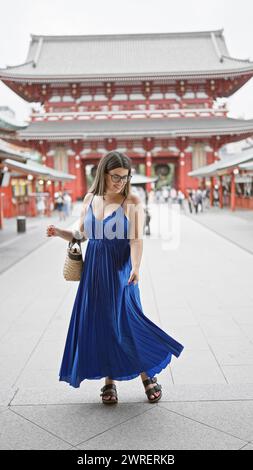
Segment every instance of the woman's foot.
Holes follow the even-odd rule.
[[[117,397],[115,393],[116,392],[116,386],[113,380],[107,379],[105,381],[105,386],[112,384],[115,386],[115,387],[111,388],[113,389],[111,390],[108,388],[106,391],[106,393],[103,393],[101,394],[103,401],[110,401],[115,402],[117,401]],[[115,392],[113,390],[114,388]],[[102,389],[101,390],[102,392]]]
[[[160,396],[161,395],[161,391],[155,391],[154,394],[150,394],[148,398],[151,400],[153,400]],[[154,377],[153,382],[153,384],[146,385],[146,387],[144,384],[145,392],[150,389],[154,388],[154,384],[156,383],[156,379]],[[150,378],[144,373],[142,373],[141,376],[142,382]]]

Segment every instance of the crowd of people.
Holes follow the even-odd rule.
[[[69,216],[71,215],[72,209],[72,199],[70,195],[67,191],[61,192],[61,191],[56,194],[55,207],[56,211],[57,210],[59,216],[59,220],[64,220]]]
[[[204,209],[208,209],[210,206],[209,198],[210,194],[210,190],[208,189],[200,189],[194,190],[190,189],[187,193],[187,198],[188,206],[190,213],[196,212],[194,213],[197,214],[204,211]]]
[[[59,216],[59,220],[64,220],[71,215],[73,205],[71,196],[68,191],[60,191],[54,194],[54,201],[50,203],[50,211],[56,210]],[[47,203],[46,198],[44,195],[40,195],[37,199],[36,203],[38,216],[41,217],[47,215],[47,207],[48,201]]]
[[[197,214],[200,212],[202,212],[210,207],[210,189],[193,189],[189,188],[184,192],[179,189],[178,190],[173,187],[167,187],[167,186],[160,189],[155,190],[153,197],[154,202],[158,203],[179,204],[182,210],[186,211],[188,206],[189,212]],[[219,204],[219,198],[218,189],[214,187],[214,205]]]
[[[147,195],[142,187],[133,187],[134,192],[140,197],[145,208],[145,218],[146,218],[144,231],[148,234],[150,234],[150,222],[151,216],[148,207],[148,202],[163,203],[173,204],[177,203],[186,212],[188,206],[188,212],[197,214],[210,207],[209,196],[210,198],[210,189],[194,189],[188,188],[185,193],[170,186],[165,186],[161,188],[153,190]],[[73,206],[72,198],[67,190],[55,193],[55,199],[52,208],[56,210],[59,216],[60,221],[64,220],[71,215]],[[37,210],[39,216],[45,215],[45,200],[41,197],[37,200]],[[213,196],[214,205],[219,205],[219,197],[218,188],[215,186]]]

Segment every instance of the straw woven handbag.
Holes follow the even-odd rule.
[[[78,281],[81,279],[81,275],[83,267],[83,258],[82,256],[81,241],[73,237],[71,242],[69,240],[63,271],[64,278],[68,281]]]

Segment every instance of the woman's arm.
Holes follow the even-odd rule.
[[[143,240],[133,240],[130,242],[131,250],[131,259],[132,267],[139,269],[140,267],[141,260],[143,251]]]
[[[143,250],[143,236],[145,216],[144,209],[141,201],[138,196],[132,196],[133,204],[131,207],[129,220],[130,218],[130,252],[132,268],[128,282],[134,282],[135,285],[139,278],[139,271]]]
[[[72,230],[71,232],[72,236],[73,237],[82,242],[86,241],[88,239],[87,238],[84,231],[84,218],[86,214],[87,206],[87,201],[89,201],[90,197],[90,193],[87,193],[83,200],[83,203],[80,215],[77,226],[77,228]]]
[[[73,235],[71,230],[67,230],[58,228],[56,228],[56,232],[55,236],[59,236],[59,237],[64,239],[68,241],[71,241],[73,239]]]
[[[87,239],[84,232],[84,223],[83,223],[87,208],[88,202],[89,202],[91,197],[91,193],[87,193],[84,198],[82,207],[81,212],[77,226],[77,228],[72,230],[63,229],[56,227],[53,225],[49,225],[47,228],[47,236],[51,237],[52,236],[58,236],[68,241],[72,241],[73,237],[77,238],[77,239],[81,240],[81,242],[88,240]]]

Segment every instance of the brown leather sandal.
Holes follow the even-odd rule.
[[[156,377],[150,378],[149,378],[143,381],[144,388],[145,387],[148,385],[155,383],[156,385],[153,387],[145,391],[146,394],[150,403],[152,403],[156,402],[160,400],[162,396],[162,390],[161,392],[162,387],[161,385],[157,383],[157,378]],[[152,394],[153,396],[155,392],[159,392],[160,390],[160,394],[159,396],[152,399],[150,397]]]
[[[116,385],[114,384],[105,384],[101,389],[102,393],[99,395],[102,396],[102,402],[105,404],[114,404],[118,403],[118,399]],[[108,400],[104,400],[103,397],[105,396],[114,396],[117,398],[114,400],[110,399]]]

